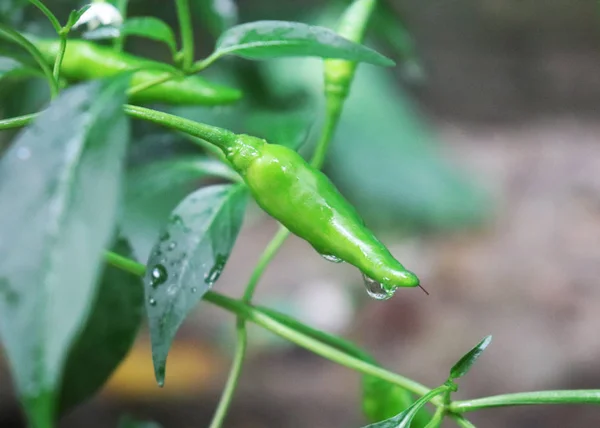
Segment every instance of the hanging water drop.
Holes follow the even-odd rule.
[[[333,263],[343,263],[343,260],[340,258],[334,255],[328,254],[321,254],[322,257],[326,260]]]
[[[156,306],[157,303],[155,299],[154,298],[150,298],[148,301],[148,302],[150,305],[151,306]]]
[[[391,298],[394,294],[395,290],[386,290],[382,284],[374,280],[363,273],[363,278],[365,287],[368,294],[371,298],[378,300],[387,300]]]
[[[158,264],[152,269],[151,274],[151,285],[155,288],[167,281],[168,277],[168,274],[166,269],[162,264]]]

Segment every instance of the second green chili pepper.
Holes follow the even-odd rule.
[[[97,79],[112,76],[128,70],[136,70],[131,79],[131,88],[152,81],[165,74],[166,65],[124,53],[116,52],[112,49],[81,40],[70,40],[67,45],[61,68],[61,75],[70,80],[84,80]],[[230,104],[241,99],[242,95],[239,90],[210,82],[199,76],[187,76],[185,77],[175,77],[170,80],[143,90],[131,96],[131,102],[147,103],[156,102],[179,105],[204,105],[209,106]],[[33,39],[32,43],[40,50],[49,63],[53,63],[59,49],[59,40],[45,40]]]
[[[248,135],[238,135],[234,143],[224,150],[235,169],[241,174],[258,204],[268,213],[279,221],[293,233],[309,242],[320,254],[331,260],[345,261],[360,269],[365,276],[365,280],[380,283],[388,294],[375,298],[388,298],[397,287],[419,287],[419,279],[400,264],[366,226],[351,204],[344,198],[324,174],[311,166],[296,152],[282,145],[269,144],[265,141]]]

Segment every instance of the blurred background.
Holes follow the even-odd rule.
[[[430,296],[416,290],[401,290],[388,302],[371,301],[363,290],[359,273],[349,266],[326,263],[305,242],[291,237],[277,256],[258,287],[257,301],[288,313],[313,326],[350,338],[373,354],[384,366],[432,387],[444,381],[451,364],[487,334],[495,336],[492,345],[462,383],[456,399],[542,389],[598,388],[600,384],[600,179],[600,120],[600,9],[594,0],[381,0],[387,9],[367,42],[398,62],[393,71],[361,65],[328,159],[326,171],[402,263],[419,275]],[[62,427],[112,427],[124,412],[174,428],[208,425],[224,384],[234,347],[234,318],[203,302],[182,329],[168,362],[166,388],[160,389],[154,383],[149,342],[145,333],[101,394],[63,419]],[[360,408],[360,375],[279,340],[258,328],[251,329],[249,354],[226,427],[357,427],[365,424]],[[273,139],[297,139],[306,155],[318,135],[321,114],[322,62],[305,58],[261,62],[230,60],[206,71],[210,77],[244,89],[250,100],[235,108],[169,108],[177,114]],[[480,427],[575,427],[600,425],[600,409],[592,407],[551,406],[488,410],[468,415]],[[233,254],[215,289],[239,297],[260,253],[276,230],[276,223],[252,205]],[[238,0],[240,23],[260,19],[298,20],[334,27],[344,1]],[[152,212],[125,206],[123,226],[132,239],[138,256],[143,262],[163,218],[190,189],[202,184],[197,182],[152,198]],[[180,136],[136,122],[131,167],[195,149]],[[33,112],[45,101],[44,82],[0,88],[0,117]],[[0,19],[33,34],[50,35],[51,27],[25,1],[1,1]],[[0,427],[23,427],[6,369],[0,361]],[[198,56],[209,54],[219,29],[199,0],[195,17]],[[130,16],[155,15],[176,26],[173,2],[131,0]],[[164,60],[169,52],[143,39],[130,39],[126,50]],[[57,0],[44,2],[64,20],[76,2]]]

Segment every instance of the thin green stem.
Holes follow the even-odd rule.
[[[51,97],[53,98],[58,95],[58,83],[54,78],[53,73],[49,66],[48,66],[39,50],[28,40],[20,34],[9,27],[2,24],[0,24],[0,35],[2,35],[23,47],[36,61],[45,75],[50,87]]]
[[[436,428],[440,427],[443,421],[445,414],[445,410],[444,406],[439,406],[441,407],[438,407],[435,413],[431,419],[425,427],[426,428]]]
[[[310,163],[315,168],[320,169],[324,162],[328,148],[337,127],[342,110],[343,104],[343,98],[328,96],[326,98],[326,114],[325,121],[319,142],[318,142],[314,153]]]
[[[115,5],[119,11],[122,17],[123,21],[125,21],[127,16],[127,12],[128,0],[118,0]],[[123,50],[124,39],[121,33],[117,38],[114,39],[113,44],[113,49],[118,52]]]
[[[0,120],[0,131],[9,129],[20,128],[25,126],[29,124],[32,120],[36,118],[39,113],[35,113],[11,118]]]
[[[126,113],[133,117],[155,123],[202,139],[218,147],[224,151],[232,144],[236,137],[234,133],[225,129],[204,124],[159,111],[132,105],[125,105],[124,109]]]
[[[450,413],[449,415],[459,427],[464,428],[476,428],[476,426],[471,422],[465,418],[463,417],[465,416]]]
[[[454,413],[460,413],[469,412],[486,408],[510,406],[529,405],[556,404],[600,404],[600,390],[559,390],[557,391],[551,391],[529,392],[499,395],[470,400],[456,401],[450,404],[449,410]]]
[[[204,70],[210,66],[222,56],[222,53],[218,52],[213,52],[211,55],[204,59],[197,61],[190,67],[189,72],[190,74],[194,74]]]
[[[135,261],[120,255],[111,251],[105,251],[105,261],[109,264],[122,270],[133,274],[137,276],[144,276],[146,270],[145,266]]]
[[[221,396],[219,403],[212,420],[209,428],[220,428],[224,421],[238,384],[239,378],[245,357],[247,345],[247,335],[245,321],[239,317],[236,325],[237,333],[237,339],[236,352],[234,358],[226,384]]]
[[[176,0],[176,6],[178,19],[180,28],[183,57],[183,69],[187,71],[191,68],[194,58],[194,38],[191,17],[189,4],[189,0]]]
[[[131,88],[127,92],[127,96],[131,96],[150,88],[168,81],[175,77],[175,75],[171,73],[165,73],[156,78],[139,84]]]
[[[252,298],[257,285],[265,270],[289,235],[291,233],[284,226],[280,225],[278,230],[263,252],[255,268],[252,273],[245,290],[243,301],[250,302]]]
[[[54,80],[59,83],[61,65],[63,60],[67,45],[68,31],[59,31],[60,39],[59,50],[54,62],[53,73]]]
[[[310,337],[275,320],[258,309],[246,304],[240,300],[232,299],[214,292],[209,292],[204,295],[205,300],[214,304],[252,322],[281,337],[309,350],[314,353],[339,364],[399,386],[418,395],[424,395],[430,392],[429,388],[415,381],[394,373],[350,355],[318,340]],[[437,397],[431,401],[436,405],[443,405],[442,401]]]
[[[36,6],[49,20],[57,33],[57,34],[61,32],[62,27],[60,23],[56,17],[41,1],[37,0],[29,0],[29,2]]]

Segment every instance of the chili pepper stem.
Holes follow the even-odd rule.
[[[186,71],[191,68],[194,58],[194,38],[189,4],[189,0],[176,0],[176,6],[178,19],[180,28],[183,57],[183,69]]]

